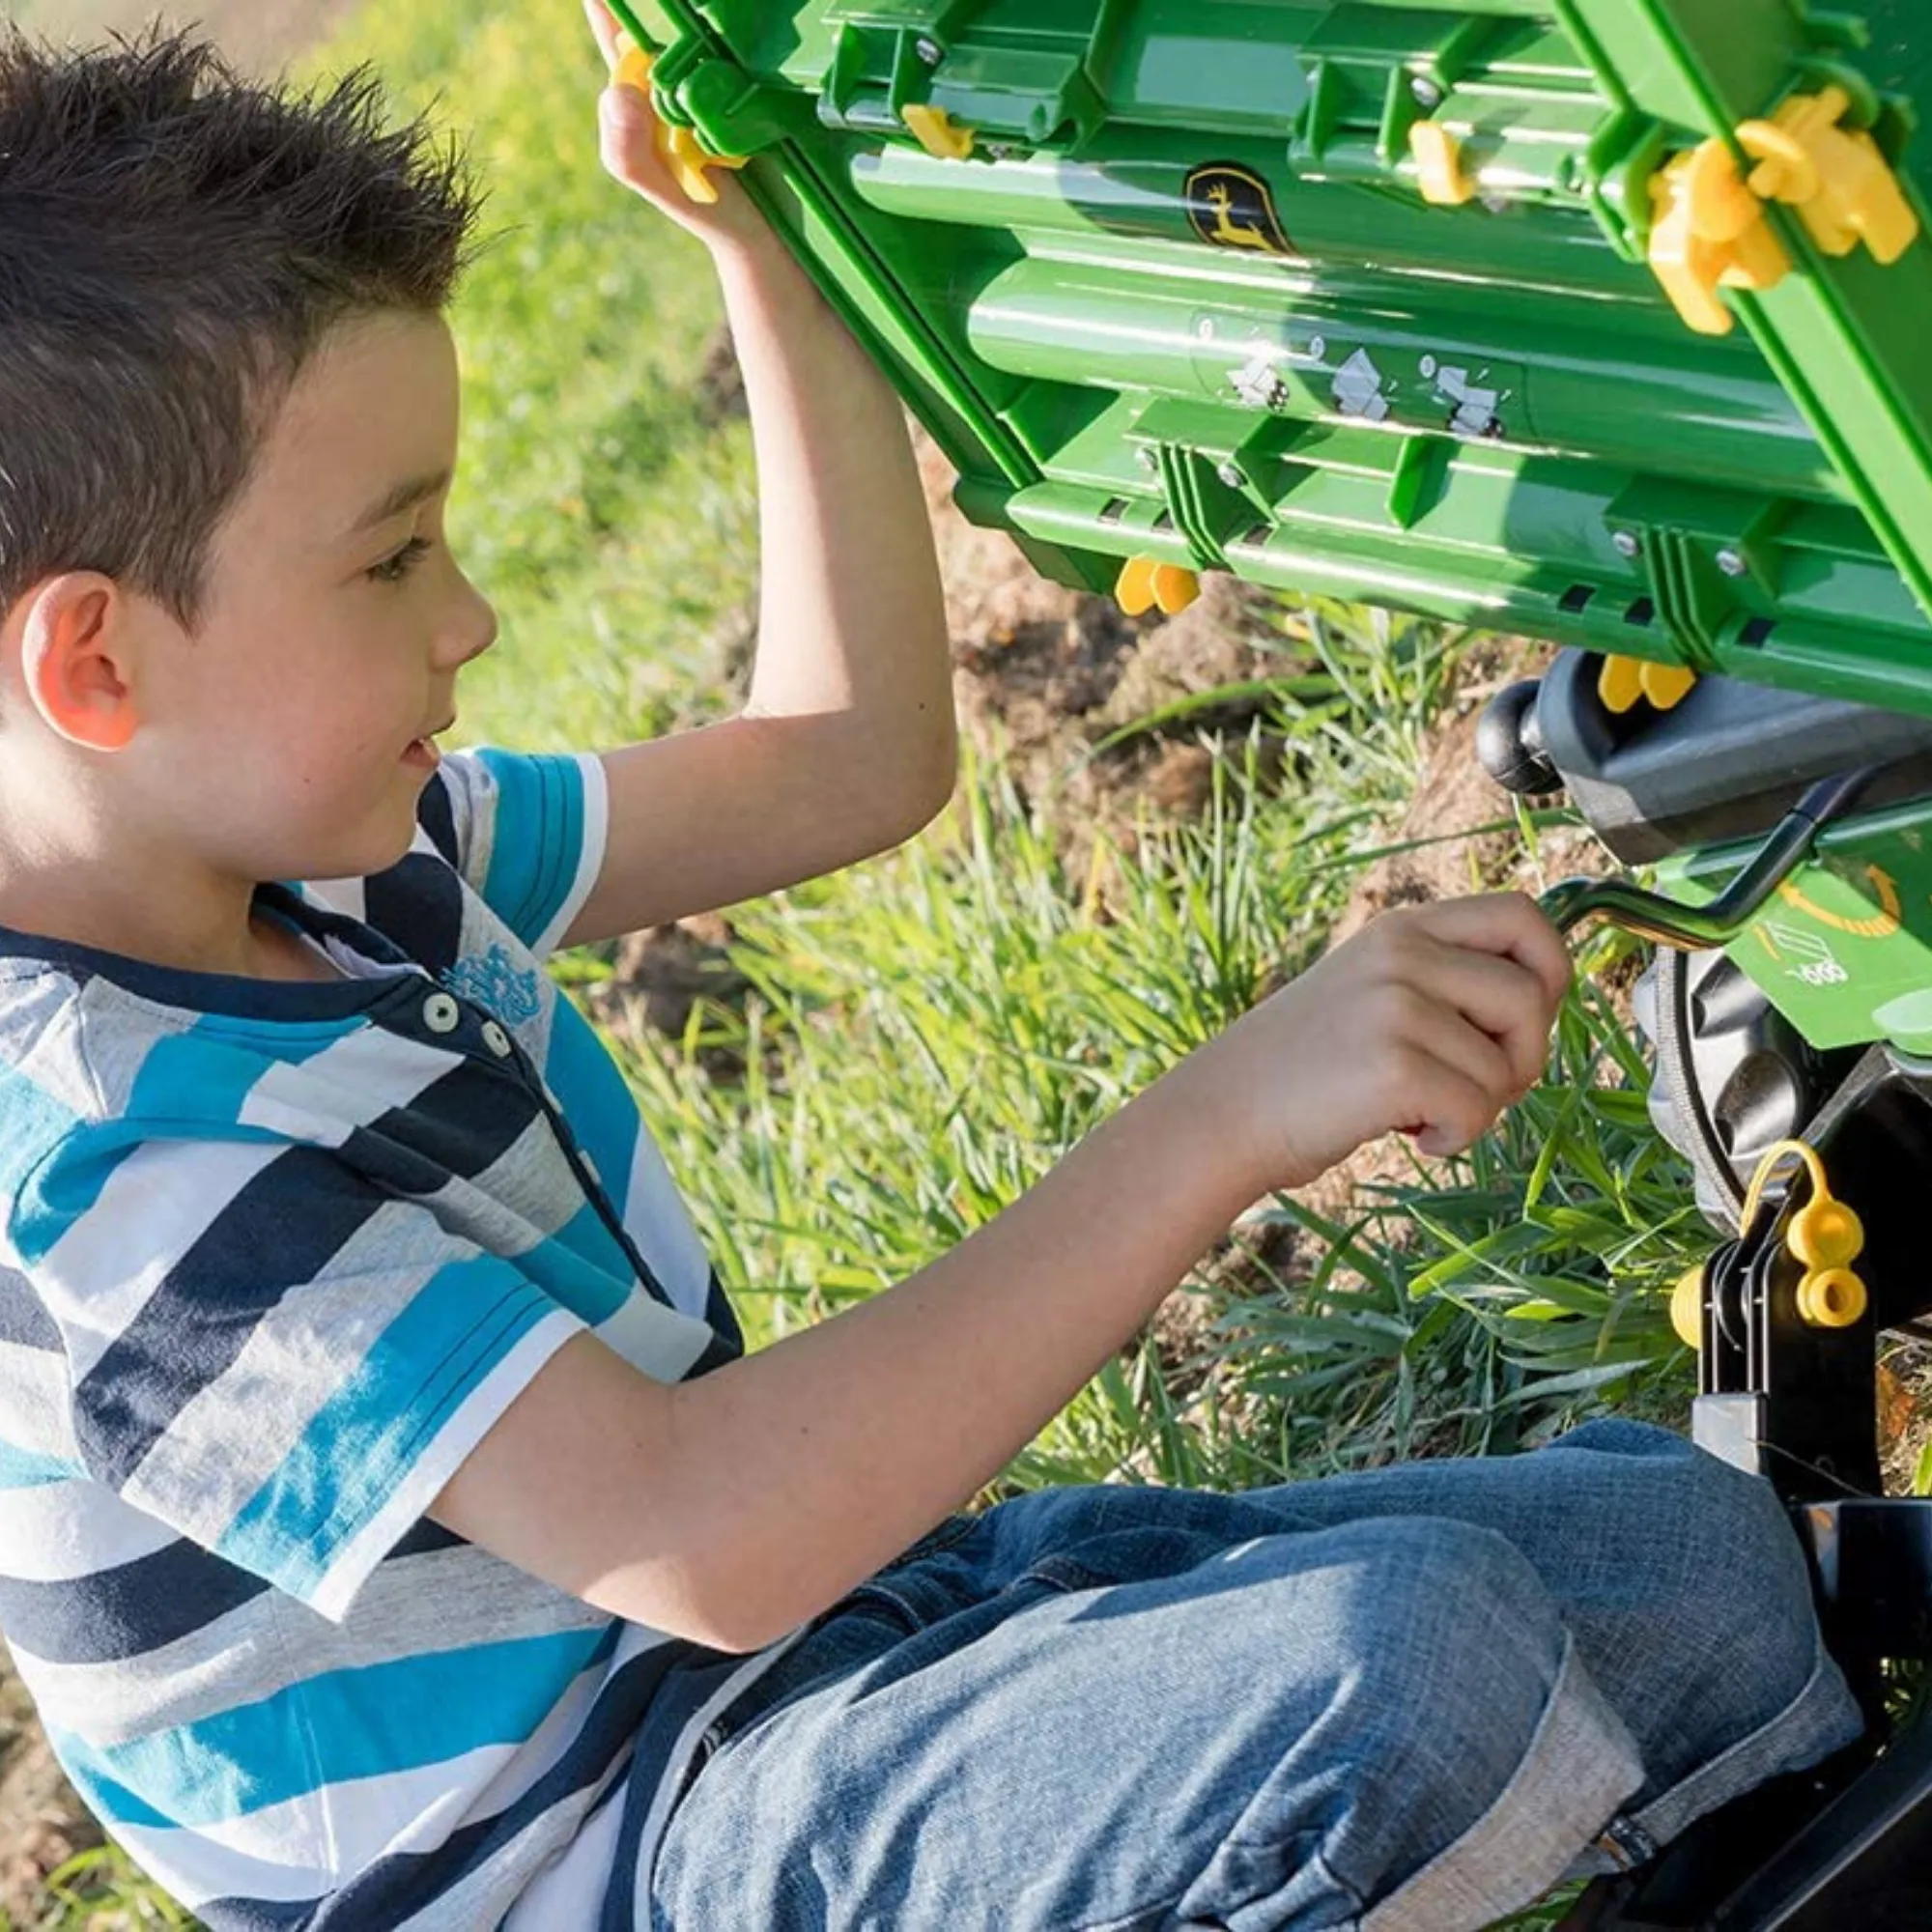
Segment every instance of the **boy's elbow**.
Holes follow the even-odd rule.
[[[957,729],[949,711],[942,730],[936,731],[921,756],[912,767],[905,781],[895,842],[903,842],[925,829],[951,803],[957,782],[959,760]]]

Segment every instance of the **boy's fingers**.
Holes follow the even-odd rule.
[[[608,67],[614,69],[619,57],[617,39],[621,30],[619,24],[602,0],[583,0],[584,12]]]
[[[1500,893],[1436,902],[1418,914],[1432,935],[1448,943],[1513,957],[1536,975],[1553,1006],[1559,1005],[1574,977],[1574,963],[1561,935],[1534,900],[1522,893]]]
[[[1424,1153],[1442,1155],[1460,1151],[1473,1145],[1490,1126],[1499,1111],[1479,1080],[1452,1062],[1431,1053],[1422,1064],[1412,1097],[1415,1110],[1413,1122],[1402,1128]]]
[[[637,186],[640,170],[654,159],[655,122],[648,101],[636,88],[613,85],[606,90],[600,101],[601,158],[606,169],[622,182]]]
[[[1542,1008],[1545,988],[1535,974],[1513,955],[1481,952],[1470,948],[1436,941],[1429,974],[1431,991],[1458,1009],[1469,1022],[1501,1045],[1508,1057],[1517,1090],[1527,1090],[1542,1074],[1548,1049],[1547,1023]]]

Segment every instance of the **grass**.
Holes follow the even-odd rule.
[[[974,762],[952,818],[895,857],[739,911],[735,962],[755,989],[743,1010],[698,1009],[680,1042],[629,1032],[612,1043],[758,1339],[769,1339],[902,1277],[953,1246],[1040,1176],[1108,1111],[1248,1008],[1262,987],[1317,954],[1354,880],[1345,847],[1404,804],[1416,748],[1454,667],[1455,648],[1427,627],[1316,614],[1320,672],[1257,726],[1287,736],[1295,777],[1285,789],[1261,783],[1253,741],[1224,750],[1209,809],[1199,825],[1142,824],[1130,850],[1103,846],[1104,894],[1064,869],[1048,823],[1021,806],[996,762]],[[1231,1489],[1426,1453],[1496,1452],[1529,1445],[1593,1412],[1682,1408],[1688,1357],[1668,1332],[1663,1297],[1698,1230],[1677,1162],[1655,1139],[1643,1111],[1644,1065],[1604,992],[1585,976],[1562,1017],[1548,1082],[1469,1157],[1381,1187],[1345,1227],[1284,1198],[1253,1218],[1296,1232],[1295,1268],[1191,1284],[1212,1338],[1201,1365],[1225,1369],[1183,1413],[1150,1342],[1094,1381],[1007,1472],[1006,1487],[1135,1475]],[[706,1073],[723,1056],[746,1069],[736,1084]],[[606,969],[587,956],[570,970],[592,981]]]
[[[995,758],[973,766],[955,810],[899,854],[737,912],[737,958],[753,990],[741,1008],[700,1007],[678,1041],[627,1033],[611,1040],[757,1341],[769,1341],[912,1272],[1000,1210],[1113,1107],[1319,951],[1359,870],[1406,802],[1424,735],[1452,685],[1461,641],[1422,625],[1320,606],[1284,615],[1285,674],[1261,724],[1289,743],[1289,783],[1264,783],[1253,738],[1223,743],[1210,810],[1197,826],[1145,823],[1076,877],[1064,867],[1048,817],[1018,801]],[[706,639],[753,589],[754,487],[745,426],[706,424],[694,386],[720,311],[702,252],[608,181],[595,159],[596,58],[577,14],[496,4],[365,10],[311,67],[375,60],[405,111],[428,105],[471,136],[495,235],[452,317],[465,371],[467,417],[451,537],[503,617],[503,643],[466,676],[468,737],[536,750],[615,744],[720,705]],[[1143,1338],[1068,1405],[996,1486],[1126,1479],[1236,1488],[1423,1454],[1515,1450],[1605,1409],[1681,1414],[1689,1359],[1669,1336],[1662,1300],[1684,1250],[1701,1241],[1683,1174],[1652,1137],[1641,1107],[1645,1070],[1603,991],[1586,977],[1564,1013],[1548,1081],[1469,1158],[1390,1180],[1337,1224],[1283,1199],[1254,1224],[1293,1233],[1292,1265],[1215,1271],[1188,1285],[1207,1339],[1199,1361],[1176,1363]],[[67,1867],[39,1926],[143,1926],[185,1922],[110,1850]],[[559,961],[558,976],[585,1005],[612,966],[609,947]],[[735,1080],[707,1074],[720,1049],[744,1069]],[[1184,729],[1180,711],[1140,728]]]

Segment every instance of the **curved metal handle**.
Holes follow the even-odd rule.
[[[1851,808],[1877,775],[1879,767],[1866,767],[1831,777],[1812,785],[1770,834],[1761,849],[1715,901],[1695,908],[1638,888],[1627,880],[1574,877],[1559,882],[1541,895],[1538,902],[1559,930],[1567,932],[1590,917],[1604,917],[1656,943],[1690,952],[1725,945],[1742,934],[1777,889],[1808,856],[1819,830]]]

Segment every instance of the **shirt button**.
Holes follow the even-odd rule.
[[[494,1054],[500,1058],[508,1057],[513,1051],[511,1039],[502,1027],[495,1019],[484,1022],[480,1030],[483,1041]]]
[[[425,1003],[423,1009],[423,1021],[434,1033],[444,1034],[452,1032],[460,1023],[461,1013],[457,1001],[446,993],[440,992],[431,996]]]

